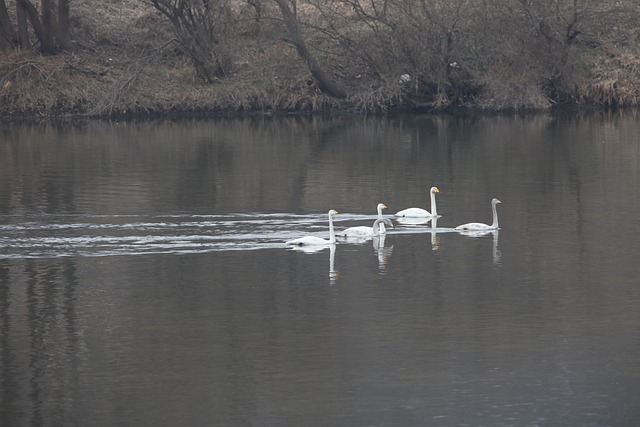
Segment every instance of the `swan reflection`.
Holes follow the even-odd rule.
[[[389,247],[385,247],[385,243],[386,235],[381,235],[373,238],[372,242],[374,251],[377,255],[378,259],[378,264],[380,272],[382,273],[386,272],[386,266],[389,259],[392,253],[393,249],[393,244]]]
[[[324,250],[328,247],[329,249],[329,280],[331,285],[335,284],[339,272],[335,270],[335,258],[336,244],[332,244],[324,246],[319,245],[317,246],[295,246],[291,247],[291,250],[302,252],[307,254],[311,254],[320,252]]]
[[[437,217],[434,217],[432,221],[431,234],[431,241],[432,251],[438,251],[440,248],[440,237],[437,232],[436,230],[437,226]]]
[[[335,244],[330,246],[329,270],[329,281],[331,285],[335,285],[338,274],[339,273],[335,270],[334,261],[335,257],[336,245]]]
[[[498,248],[499,232],[498,230],[477,230],[473,231],[469,230],[458,230],[459,234],[469,237],[474,238],[479,238],[491,235],[493,236],[492,254],[493,262],[496,264],[500,264],[501,260],[501,252]]]

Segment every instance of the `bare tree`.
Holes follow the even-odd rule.
[[[464,62],[459,47],[472,13],[476,6],[468,0],[422,0],[418,1],[402,0],[335,0],[331,2],[320,0],[309,0],[326,22],[326,33],[343,47],[345,56],[352,58],[352,63],[360,63],[366,67],[358,73],[352,73],[358,76],[367,75],[372,79],[374,84],[389,88],[391,93],[404,93],[406,99],[415,105],[433,106],[439,108],[445,108],[460,99],[460,86],[466,84],[471,73],[463,67]]]
[[[184,51],[190,58],[200,79],[207,83],[211,83],[228,73],[228,60],[225,51],[224,38],[227,30],[234,25],[233,17],[229,0],[150,0],[151,4],[159,11],[168,18],[172,25],[178,41]]]
[[[296,49],[300,57],[306,64],[311,74],[321,90],[334,97],[341,98],[346,97],[346,92],[335,80],[330,77],[320,65],[308,48],[301,31],[300,26],[295,11],[295,1],[287,0],[274,0],[278,5],[281,12],[287,30],[288,40]]]
[[[624,44],[634,39],[624,28],[633,28],[626,20],[637,19],[637,14],[631,13],[631,1],[574,0],[569,1],[557,0],[496,0],[486,2],[481,14],[474,17],[474,26],[471,32],[477,39],[476,45],[485,57],[476,56],[473,61],[478,74],[482,75],[489,99],[498,104],[520,105],[524,108],[548,108],[555,104],[573,100],[577,87],[582,84],[588,70],[593,68],[589,63],[603,46]]]

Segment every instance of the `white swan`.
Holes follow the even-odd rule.
[[[395,216],[400,217],[438,217],[437,213],[435,197],[435,193],[439,193],[438,187],[431,187],[430,191],[431,205],[431,213],[424,209],[420,208],[408,208],[400,211],[395,214]]]
[[[496,207],[498,203],[502,202],[496,198],[493,198],[491,204],[492,204],[493,222],[491,225],[489,225],[482,223],[478,223],[474,222],[461,225],[455,227],[455,230],[462,231],[484,231],[499,230],[497,210]]]
[[[339,213],[333,209],[328,212],[329,224],[329,240],[314,236],[307,236],[291,240],[286,242],[285,245],[304,246],[314,246],[335,244],[336,241],[333,224],[333,216]]]
[[[389,219],[381,218],[377,218],[374,223],[372,227],[366,226],[358,226],[350,227],[346,229],[339,232],[338,235],[348,237],[365,237],[378,236],[386,234],[386,229],[383,224],[388,224],[392,228],[394,228],[393,223]]]

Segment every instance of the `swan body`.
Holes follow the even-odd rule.
[[[415,226],[428,223],[429,222],[433,219],[435,219],[436,218],[428,217],[397,217],[396,220],[399,224],[410,226]]]
[[[458,231],[471,231],[480,232],[485,231],[498,230],[499,228],[497,211],[496,207],[498,203],[502,202],[496,198],[493,198],[491,203],[492,207],[493,221],[491,225],[480,223],[474,222],[460,225],[454,228]]]
[[[437,217],[437,210],[436,206],[435,193],[439,193],[438,187],[431,187],[430,191],[431,207],[431,212],[421,208],[408,208],[400,211],[395,214],[395,216],[400,217],[418,218],[429,217]]]
[[[388,224],[393,229],[393,223],[389,219],[385,219],[377,218],[374,223],[372,227],[366,226],[356,226],[345,229],[338,233],[340,236],[353,237],[365,237],[378,236],[386,234],[386,228],[384,228],[384,223]]]
[[[338,214],[338,212],[334,210],[330,210],[328,213],[329,223],[329,234],[330,238],[328,239],[329,240],[314,236],[307,236],[291,240],[286,242],[285,245],[298,246],[315,246],[328,245],[335,244],[336,241],[333,224],[333,216]]]

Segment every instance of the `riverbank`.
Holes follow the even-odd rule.
[[[82,47],[75,52],[51,56],[42,56],[35,53],[14,53],[0,62],[0,118],[109,117],[123,118],[185,115],[292,114],[342,113],[377,114],[393,111],[414,112],[436,111],[445,113],[507,111],[535,111],[535,108],[520,108],[508,106],[492,109],[471,102],[464,106],[452,105],[447,108],[440,108],[427,101],[423,102],[404,93],[402,87],[381,87],[370,92],[353,84],[350,97],[339,99],[323,94],[313,83],[301,64],[293,66],[299,60],[292,54],[289,61],[284,61],[289,68],[287,74],[295,77],[288,81],[274,73],[268,77],[263,70],[246,70],[211,84],[202,83],[195,78],[191,65],[187,59],[173,52],[170,44],[158,49],[134,48],[122,49],[108,43]],[[272,71],[285,69],[274,65]]]
[[[539,57],[539,64],[510,65],[502,51],[496,64],[489,65],[471,56],[475,50],[461,51],[464,43],[441,58],[428,59],[423,68],[406,71],[417,53],[404,64],[383,63],[371,55],[367,62],[342,46],[338,49],[311,33],[315,58],[344,89],[348,96],[334,97],[321,90],[305,63],[278,26],[255,28],[238,24],[226,34],[227,63],[224,75],[205,83],[196,73],[193,60],[176,37],[168,20],[144,2],[120,2],[113,0],[94,5],[89,2],[73,2],[73,50],[52,56],[39,55],[35,49],[11,52],[0,59],[0,118],[87,117],[145,117],[183,115],[290,114],[342,113],[377,114],[393,111],[454,113],[467,112],[524,112],[547,111],[560,108],[601,109],[640,107],[640,58],[633,50],[633,39],[625,45],[614,45],[608,39],[595,46],[592,40],[559,47],[566,49],[561,56],[551,57],[552,47],[545,47],[546,57],[533,51],[528,55]],[[555,65],[556,70],[546,72],[544,60]]]

